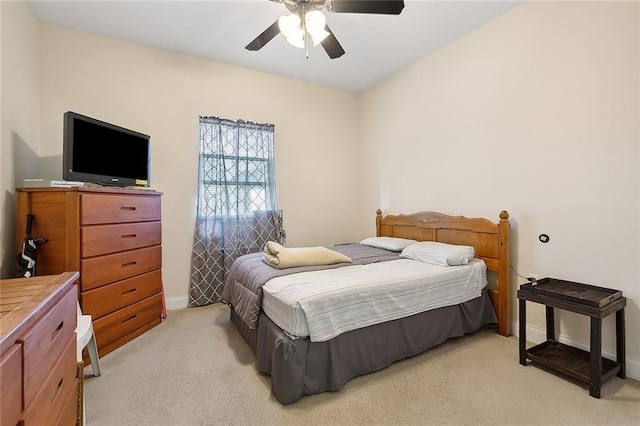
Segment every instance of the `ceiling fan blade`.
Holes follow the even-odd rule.
[[[382,14],[388,14],[399,15],[404,7],[404,0],[332,0],[328,8],[329,12],[340,13],[359,13]]]
[[[320,43],[328,55],[331,59],[335,59],[341,57],[345,52],[344,50],[331,30],[328,26],[325,26],[325,30],[330,34]]]
[[[251,51],[256,51],[260,49],[281,32],[278,25],[278,21],[276,21],[252,41],[244,48]]]

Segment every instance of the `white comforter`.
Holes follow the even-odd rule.
[[[467,265],[444,267],[407,259],[344,267],[335,269],[300,273],[272,278],[263,287],[263,310],[283,330],[294,336],[308,336],[312,342],[326,341],[344,332],[446,306],[462,303],[480,296],[483,288],[487,285],[486,266],[481,259],[472,259]]]

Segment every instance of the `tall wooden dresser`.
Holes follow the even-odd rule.
[[[76,357],[77,292],[74,282],[78,276],[78,272],[70,272],[59,275],[0,280],[0,425],[76,425],[78,411],[78,371]]]
[[[92,315],[99,355],[108,353],[159,324],[163,313],[161,209],[161,193],[149,190],[93,187],[75,187],[71,188],[17,188],[17,204],[18,251],[21,250],[27,214],[34,214],[31,235],[35,238],[46,238],[46,242],[38,246],[36,269],[38,275],[59,273],[65,271],[81,271],[78,283],[80,302],[84,313]]]

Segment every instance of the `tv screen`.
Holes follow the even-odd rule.
[[[70,181],[79,181],[111,186],[149,186],[150,180],[150,136],[93,118],[69,111],[64,114],[63,155],[63,179]]]

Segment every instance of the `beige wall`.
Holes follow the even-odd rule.
[[[70,110],[152,135],[152,188],[163,192],[163,278],[169,305],[176,299],[186,306],[195,213],[198,154],[198,115],[213,115],[225,118],[274,123],[276,127],[276,169],[280,207],[284,210],[288,243],[294,245],[330,244],[351,240],[360,233],[356,219],[359,206],[360,173],[356,126],[356,95],[227,65],[43,24],[40,29],[42,106],[41,115],[42,157],[56,159],[61,174],[62,118],[64,111]]]
[[[378,206],[391,213],[431,210],[497,219],[499,211],[506,208],[512,216],[513,266],[521,275],[533,273],[621,289],[628,298],[627,319],[627,350],[634,363],[636,377],[640,377],[640,297],[639,158],[640,138],[639,79],[639,3],[575,3],[541,2],[524,4],[424,59],[360,95],[359,104],[364,157],[364,199],[362,217]],[[589,344],[589,319],[571,313],[559,312],[557,321],[561,335],[580,344]],[[528,323],[539,336],[544,328],[544,310],[540,305],[528,304]],[[604,349],[615,354],[613,316],[605,320]],[[537,242],[539,233],[550,234],[549,244]],[[516,285],[525,281],[513,274],[514,306]]]
[[[628,298],[627,327],[628,373],[640,379],[639,312],[640,208],[639,7],[638,3],[529,3],[517,8],[358,96],[199,59],[38,24],[23,3],[2,3],[2,247],[13,266],[13,176],[29,177],[35,164],[51,177],[60,173],[62,113],[71,109],[153,135],[153,188],[164,192],[163,211],[164,280],[169,298],[180,304],[187,292],[194,213],[197,158],[197,116],[204,114],[276,124],[277,173],[280,204],[284,208],[290,245],[325,244],[356,239],[373,233],[373,213],[378,206],[390,213],[430,210],[494,218],[505,208],[512,214],[514,268],[522,274],[534,273],[620,288]],[[583,346],[589,341],[586,318],[560,311],[557,322],[563,338]],[[544,327],[543,308],[529,303],[529,329],[535,337]],[[613,352],[613,318],[606,318],[604,352]],[[543,246],[536,238],[542,231],[551,235],[551,242]],[[21,153],[14,154],[15,134],[19,135]],[[514,275],[514,306],[516,284],[523,282]]]
[[[0,250],[0,277],[5,278],[15,276],[16,270],[15,188],[14,175],[21,179],[24,175],[38,170],[39,165],[37,153],[39,145],[39,111],[40,101],[39,78],[39,24],[24,1],[2,2],[0,4],[0,32],[1,40],[0,51],[1,63],[0,86],[0,222],[1,229]]]

